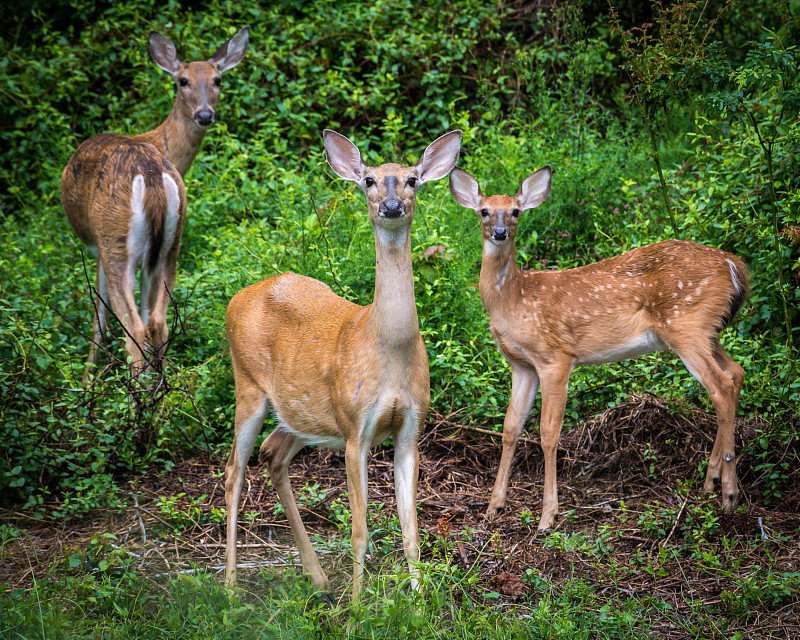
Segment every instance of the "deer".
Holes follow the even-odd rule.
[[[174,285],[181,237],[186,217],[186,194],[183,178],[196,156],[205,133],[214,122],[216,106],[219,98],[222,73],[237,65],[245,53],[249,38],[249,27],[245,27],[220,47],[209,60],[182,63],[171,40],[156,32],[149,33],[149,52],[156,64],[172,75],[178,90],[169,116],[156,129],[137,135],[106,133],[94,136],[82,143],[66,164],[61,177],[62,206],[75,233],[97,260],[96,290],[99,300],[95,304],[91,344],[82,383],[87,384],[106,331],[109,307],[122,323],[126,336],[126,351],[134,376],[147,368],[147,349],[152,349],[159,361],[165,354],[168,336],[166,312]],[[134,293],[137,265],[141,265],[140,290],[140,312],[136,307]]]
[[[367,467],[370,448],[392,437],[394,446],[394,484],[405,557],[409,566],[412,589],[420,591],[420,551],[416,504],[419,457],[417,440],[430,405],[429,362],[420,332],[414,292],[410,231],[417,193],[424,183],[445,177],[458,161],[462,135],[459,130],[449,132],[430,143],[414,166],[389,163],[368,167],[356,145],[338,132],[325,128],[323,138],[327,163],[336,175],[355,184],[365,194],[368,217],[373,228],[376,259],[373,303],[362,307],[335,294],[326,283],[287,271],[246,287],[233,296],[226,310],[226,325],[235,383],[235,429],[232,450],[227,462],[225,492],[227,512],[226,585],[236,586],[237,516],[246,465],[271,406],[278,423],[259,447],[259,461],[265,465],[286,514],[304,571],[315,588],[327,594],[331,587],[304,528],[289,480],[288,467],[294,456],[306,445],[344,450],[349,503],[352,517],[352,602],[358,601],[369,537],[367,527]]]
[[[540,435],[545,467],[542,514],[537,527],[541,532],[552,528],[559,512],[556,478],[556,451],[566,404],[569,376],[576,365],[615,362],[666,349],[672,350],[708,392],[717,415],[717,431],[704,482],[704,492],[714,494],[720,485],[724,511],[731,512],[737,504],[738,490],[734,451],[734,420],[745,372],[720,346],[718,336],[731,321],[751,290],[748,270],[738,256],[704,244],[673,239],[644,246],[592,264],[564,270],[522,270],[516,263],[515,239],[521,213],[540,205],[551,192],[551,167],[547,165],[525,178],[515,196],[484,196],[476,179],[459,167],[450,172],[450,193],[461,206],[475,211],[480,220],[483,246],[479,285],[480,297],[489,317],[491,335],[511,368],[511,395],[503,427],[501,460],[485,516],[491,521],[505,505],[513,457],[520,433],[541,385]]]

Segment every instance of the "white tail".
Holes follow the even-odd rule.
[[[356,183],[366,195],[368,214],[374,230],[376,259],[374,303],[361,307],[334,294],[328,286],[316,280],[291,273],[279,274],[239,291],[230,302],[226,317],[236,389],[235,435],[232,451],[226,466],[227,537],[226,578],[228,585],[236,581],[237,514],[245,468],[270,406],[279,422],[261,446],[259,459],[266,464],[286,514],[306,572],[317,589],[330,587],[300,518],[289,481],[288,466],[295,454],[306,445],[345,449],[348,494],[352,516],[353,598],[358,598],[367,544],[367,464],[370,447],[392,436],[395,449],[395,490],[405,554],[418,590],[419,539],[416,512],[418,464],[417,438],[429,407],[430,393],[428,361],[417,317],[411,259],[410,230],[417,192],[423,183],[445,177],[458,160],[462,132],[452,131],[431,143],[415,166],[407,167],[392,163],[370,168],[363,161],[357,147],[340,134],[325,129],[324,143],[329,166],[341,177]]]
[[[463,170],[454,169],[450,177],[450,190],[458,203],[475,211],[481,219],[483,243],[480,291],[496,344],[510,363],[512,375],[511,399],[504,423],[502,458],[486,515],[493,517],[505,504],[510,471],[518,436],[542,383],[542,404],[540,432],[545,464],[543,510],[538,529],[549,529],[557,516],[556,449],[564,413],[569,376],[575,365],[617,361],[668,348],[676,353],[693,376],[707,389],[717,413],[718,427],[703,490],[711,493],[721,481],[722,500],[727,512],[736,506],[738,491],[734,453],[734,419],[744,372],[719,345],[718,337],[750,292],[747,267],[734,255],[701,244],[675,240],[663,241],[587,266],[560,271],[522,271],[515,262],[515,237],[520,213],[542,203],[550,192],[551,172],[548,165],[526,178],[516,196],[483,196],[477,181]]]
[[[86,140],[71,157],[62,174],[61,185],[62,204],[71,226],[82,241],[97,258],[97,300],[93,326],[93,335],[84,382],[93,366],[106,329],[109,304],[126,329],[126,348],[134,373],[144,368],[146,344],[162,357],[167,341],[166,309],[175,281],[177,259],[186,211],[186,197],[182,177],[191,165],[205,133],[214,120],[219,93],[220,74],[240,62],[247,45],[249,29],[245,27],[205,62],[182,63],[177,57],[174,45],[165,37],[155,32],[150,33],[150,53],[157,64],[172,74],[177,85],[177,95],[172,111],[164,122],[154,130],[135,136],[102,134]],[[140,291],[141,313],[137,312],[134,295],[137,264],[142,266]]]

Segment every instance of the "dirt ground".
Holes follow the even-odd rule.
[[[708,510],[698,469],[711,450],[716,425],[714,416],[691,408],[679,413],[651,395],[643,395],[592,418],[561,435],[558,470],[561,515],[554,530],[567,535],[584,532],[590,541],[605,534],[610,551],[592,554],[578,544],[544,544],[548,537],[536,532],[542,497],[543,459],[536,429],[522,437],[517,450],[506,509],[491,523],[483,517],[501,453],[500,433],[458,423],[459,416],[432,415],[420,440],[420,526],[463,567],[478,567],[481,590],[499,592],[501,602],[526,602],[529,589],[556,588],[580,575],[601,598],[623,603],[628,595],[649,596],[673,607],[670,613],[654,623],[660,637],[688,638],[684,623],[702,609],[731,619],[728,635],[742,630],[745,638],[800,638],[800,593],[792,589],[778,597],[771,591],[758,591],[759,580],[769,572],[800,573],[800,467],[785,470],[778,497],[767,500],[768,475],[751,456],[738,455],[741,509],[729,517],[722,514],[716,498]],[[17,511],[0,511],[0,519],[26,530],[26,542],[8,544],[0,568],[0,584],[26,586],[35,572],[39,578],[66,549],[82,548],[102,530],[116,534],[120,546],[137,555],[136,565],[156,582],[198,566],[221,573],[224,562],[224,527],[207,517],[212,508],[224,509],[224,460],[194,460],[177,465],[172,471],[136,479],[137,505],[121,515],[103,515],[70,524],[37,521]],[[241,581],[263,567],[296,567],[298,561],[285,518],[273,515],[276,497],[254,456],[246,478],[240,515],[258,511],[256,523],[239,525]],[[297,456],[290,469],[294,488],[317,482],[326,495],[322,502],[300,509],[310,534],[328,540],[341,535],[331,517],[331,503],[346,496],[344,452],[306,449]],[[374,450],[369,467],[370,505],[384,503],[383,513],[394,513],[392,449],[387,447]],[[336,592],[345,593],[351,569],[348,549],[340,543],[319,554]],[[163,535],[175,526],[158,506],[162,497],[174,497],[176,512],[194,503],[204,516],[177,535]],[[737,420],[737,453],[765,427],[753,419]],[[769,461],[797,460],[799,453],[772,442]],[[700,546],[686,538],[702,513],[709,519]],[[678,514],[668,527],[647,526],[663,508]],[[696,557],[700,547],[722,562]],[[695,482],[688,494],[680,489],[688,478]]]

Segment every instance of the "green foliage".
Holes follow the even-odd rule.
[[[756,572],[749,576],[733,589],[726,590],[721,593],[721,598],[725,606],[732,615],[746,615],[753,607],[765,604],[776,610],[784,603],[792,601],[800,586],[800,572],[782,571],[770,569]]]
[[[160,496],[158,507],[162,517],[162,522],[171,526],[163,532],[168,534],[179,535],[183,532],[205,523],[213,521],[221,525],[225,523],[225,513],[213,507],[209,510],[205,510],[201,507],[207,499],[208,495],[203,495],[196,498],[187,497],[185,491],[171,496]]]
[[[327,494],[325,490],[320,487],[319,483],[311,484],[307,483],[299,487],[295,491],[295,500],[299,507],[313,507],[325,500]],[[279,500],[275,505],[274,510],[274,515],[280,515],[286,513],[282,504]]]
[[[771,294],[777,298],[782,308],[787,345],[791,349],[794,331],[799,329],[797,311],[798,289],[792,286],[786,275],[786,267],[797,262],[797,255],[792,255],[798,211],[797,185],[800,174],[794,161],[800,146],[800,135],[797,122],[800,111],[800,90],[797,86],[797,79],[800,74],[800,47],[790,44],[800,32],[800,15],[796,15],[781,35],[770,32],[770,39],[762,43],[752,42],[744,63],[734,69],[724,63],[717,64],[727,75],[728,82],[709,97],[710,104],[724,116],[739,117],[748,128],[750,148],[757,152],[758,163],[757,168],[766,187],[766,193],[759,199],[770,215],[773,253],[771,257],[777,268],[777,281],[773,283]]]
[[[798,457],[800,259],[798,2],[735,3],[718,18],[690,0],[669,4],[642,2],[625,3],[636,24],[655,23],[645,32],[615,21],[615,33],[597,2],[538,3],[432,2],[207,2],[136,0],[111,6],[80,0],[32,1],[16,11],[0,56],[0,426],[5,455],[0,468],[0,501],[34,517],[75,518],[93,509],[124,507],[131,477],[205,451],[218,455],[230,447],[235,398],[224,330],[225,305],[239,289],[273,273],[291,270],[323,280],[348,299],[366,305],[374,288],[374,249],[361,194],[328,171],[321,148],[320,130],[335,127],[355,140],[371,164],[391,160],[414,162],[428,141],[452,127],[464,130],[461,164],[478,178],[485,193],[515,193],[524,177],[548,162],[554,169],[553,191],[545,204],[522,217],[518,238],[518,261],[529,268],[570,268],[676,235],[732,250],[750,264],[752,297],[721,341],[746,372],[739,413],[765,418],[744,451],[766,504],[780,500]],[[511,604],[472,566],[454,563],[458,544],[476,543],[482,532],[470,527],[424,539],[423,599],[409,589],[396,513],[371,504],[371,552],[396,566],[369,574],[360,607],[326,606],[305,580],[265,570],[252,590],[237,600],[220,587],[220,579],[197,568],[176,577],[143,575],[136,551],[110,535],[98,535],[84,548],[68,548],[50,572],[0,598],[0,637],[17,638],[616,638],[649,638],[652,621],[674,617],[671,604],[654,598],[597,595],[619,576],[643,570],[658,579],[686,566],[720,575],[720,611],[700,611],[679,626],[694,637],[724,637],[726,622],[696,623],[714,616],[746,620],[753,607],[780,608],[796,601],[800,577],[771,559],[772,541],[725,537],[716,503],[698,498],[689,484],[672,500],[619,516],[651,539],[628,567],[614,560],[623,528],[551,534],[542,542],[548,553],[583,559],[573,579],[556,586],[532,567],[521,577],[530,590]],[[167,367],[157,396],[127,375],[118,325],[90,391],[79,384],[91,325],[93,264],[69,229],[59,203],[59,172],[82,139],[107,130],[133,134],[157,126],[172,106],[171,82],[146,55],[147,31],[154,28],[175,40],[183,60],[204,58],[245,23],[253,29],[244,63],[225,75],[218,119],[186,179],[190,207],[182,244]],[[421,191],[411,235],[417,305],[430,363],[433,412],[500,430],[509,394],[508,366],[493,344],[477,289],[481,250],[479,222],[451,200],[444,180]],[[567,425],[643,390],[712,410],[704,391],[670,354],[655,354],[624,363],[578,368],[571,378]],[[182,494],[156,501],[164,538],[225,521],[225,512]],[[351,523],[345,495],[335,496],[326,515],[341,531],[332,545],[347,547]],[[762,544],[767,561],[746,573],[737,571],[743,546]],[[328,497],[312,482],[299,489],[298,503],[317,508]],[[24,537],[18,527],[0,523],[0,556]],[[656,481],[659,471],[651,449],[643,448],[644,472]],[[623,94],[634,94],[645,109],[643,126]],[[536,512],[522,510],[518,526],[535,527]],[[491,539],[480,554],[495,554]]]
[[[688,0],[665,4],[660,0],[653,0],[654,24],[647,23],[627,30],[623,29],[619,16],[609,0],[611,20],[621,39],[620,49],[624,60],[622,67],[630,78],[632,99],[640,108],[649,135],[653,160],[658,174],[664,206],[669,217],[674,237],[680,237],[681,233],[669,195],[661,161],[660,141],[669,122],[673,105],[693,98],[693,90],[706,50],[706,43],[720,17],[734,1],[728,0],[719,7],[709,8],[707,2]]]

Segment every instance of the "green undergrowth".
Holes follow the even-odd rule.
[[[446,638],[625,639],[659,637],[730,637],[753,622],[753,612],[777,611],[796,600],[800,574],[777,562],[786,539],[719,535],[719,517],[709,502],[692,500],[688,509],[654,503],[637,515],[620,502],[607,522],[593,533],[574,531],[540,536],[533,544],[564,565],[559,573],[546,573],[531,567],[518,577],[513,595],[497,592],[495,583],[482,576],[482,566],[504,559],[497,534],[476,547],[472,530],[423,539],[422,595],[412,592],[401,553],[397,523],[378,515],[375,521],[391,530],[395,548],[376,550],[367,573],[360,603],[348,604],[348,586],[337,589],[329,602],[292,569],[262,569],[243,574],[236,595],[221,586],[221,575],[196,566],[159,574],[147,569],[139,546],[127,547],[111,534],[98,535],[84,548],[67,549],[48,570],[36,567],[26,587],[7,590],[0,604],[0,634],[10,640],[78,638],[166,638],[197,639],[238,638]],[[645,588],[638,594],[628,583],[650,574],[655,581],[680,576],[689,591],[676,602],[674,589]],[[624,553],[626,533],[634,523],[640,534],[657,542],[672,530],[668,542],[634,554]],[[5,547],[25,536],[20,530],[4,525],[0,530],[0,558]],[[467,565],[455,561],[454,549],[468,544],[474,559]],[[705,591],[712,582],[720,597],[712,600]]]
[[[132,576],[124,586],[105,581],[38,581],[30,593],[12,593],[2,606],[4,615],[0,628],[8,640],[78,638],[151,638],[212,639],[248,637],[269,639],[342,638],[457,638],[467,640],[490,637],[499,639],[526,638],[647,638],[647,614],[659,615],[658,609],[630,600],[615,606],[604,605],[592,596],[590,586],[577,579],[560,592],[548,591],[514,604],[496,604],[493,598],[470,597],[462,592],[462,579],[441,568],[432,568],[426,575],[425,586],[432,589],[421,598],[408,591],[408,580],[401,575],[381,582],[370,582],[358,607],[336,605],[329,607],[309,586],[293,577],[264,574],[259,581],[259,594],[233,598],[219,583],[218,576],[196,573],[169,581],[154,595],[151,583]]]
[[[527,596],[504,603],[496,591],[476,591],[481,585],[475,568],[465,570],[443,559],[423,564],[423,596],[410,591],[409,576],[384,566],[380,575],[369,574],[358,606],[339,602],[329,606],[306,581],[289,574],[265,570],[247,582],[235,598],[221,586],[219,575],[196,570],[159,582],[156,590],[151,577],[139,574],[134,567],[138,561],[107,539],[94,539],[88,550],[70,554],[51,575],[38,577],[30,588],[11,591],[3,601],[0,628],[5,638],[233,638],[245,636],[256,638],[480,638],[490,634],[494,638],[627,638],[646,637],[649,616],[658,614],[658,609],[627,598],[610,606],[592,592],[591,586],[579,577],[556,588],[537,578]]]
[[[788,482],[798,467],[800,303],[800,4],[797,0],[748,3],[634,0],[610,3],[621,16],[610,20],[609,2],[351,1],[240,3],[133,0],[123,3],[12,1],[0,58],[0,506],[16,516],[0,523],[0,559],[27,548],[28,577],[0,587],[0,637],[14,640],[76,638],[498,638],[738,638],[796,607],[800,576],[780,550],[797,548],[797,532],[777,534],[754,513],[794,499]],[[497,530],[465,530],[424,540],[423,597],[414,596],[404,573],[397,519],[380,503],[371,505],[371,563],[360,605],[352,608],[344,597],[329,606],[293,569],[253,571],[233,599],[211,567],[148,570],[140,548],[106,533],[41,563],[21,524],[69,526],[93,513],[129,510],[131,482],[189,459],[223,459],[230,447],[235,400],[224,323],[226,303],[244,286],[287,269],[322,280],[337,293],[362,305],[371,302],[376,262],[362,193],[329,171],[322,150],[322,128],[338,129],[357,143],[368,163],[414,162],[430,141],[455,127],[464,131],[460,165],[478,179],[485,194],[515,194],[526,176],[547,163],[553,169],[553,189],[545,204],[522,215],[517,240],[519,265],[534,269],[563,269],[583,265],[674,236],[716,246],[739,255],[751,268],[752,294],[720,341],[746,373],[738,411],[748,435],[740,456],[742,493],[754,502],[724,522],[715,502],[697,498],[692,478],[666,499],[654,499],[635,513],[621,500],[603,507],[604,524],[568,513],[565,531],[534,537],[535,507],[521,512],[512,532],[537,550],[515,596],[501,593],[496,569],[506,558]],[[81,383],[91,328],[94,263],[66,223],[59,196],[61,170],[80,141],[105,130],[133,134],[154,127],[168,114],[174,95],[171,81],[146,56],[146,34],[153,28],[174,40],[186,61],[205,57],[247,23],[252,41],[242,63],[225,74],[217,120],[186,178],[188,213],[169,318],[172,337],[163,374],[129,379],[118,322],[100,358],[99,374],[88,390]],[[421,188],[412,229],[412,257],[420,325],[430,360],[432,411],[459,423],[500,432],[509,397],[510,368],[494,346],[478,291],[481,250],[479,221],[451,199],[445,179]],[[621,363],[576,368],[571,378],[564,429],[645,391],[660,396],[674,412],[714,411],[708,396],[673,354],[659,353]],[[198,526],[223,526],[224,510],[183,492],[156,498],[155,544],[167,544]],[[336,496],[327,515],[339,533],[314,545],[347,556],[349,523],[346,501]],[[643,445],[643,470],[653,484],[669,463]],[[326,499],[318,484],[296,487],[301,507],[315,507]],[[251,509],[240,517],[255,526],[284,518],[277,506],[271,514]],[[644,592],[625,584],[642,574],[650,579]],[[538,398],[527,427],[535,430],[542,402]],[[714,597],[692,593],[692,579]],[[460,544],[476,558],[463,563]],[[725,526],[748,526],[735,536]]]

